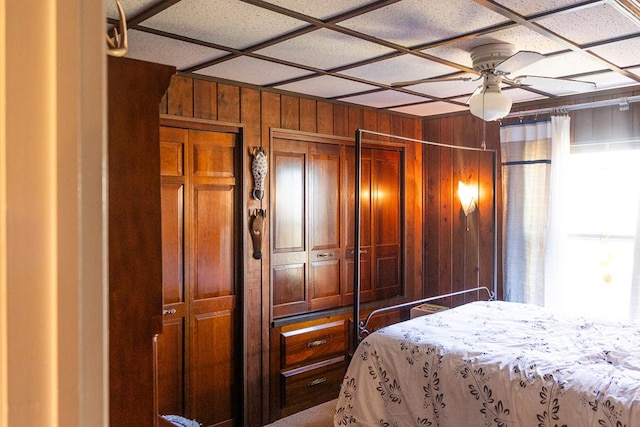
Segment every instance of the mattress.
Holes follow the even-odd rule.
[[[353,355],[343,381],[334,415],[334,426],[505,426],[578,426],[640,426],[640,324],[598,320],[560,315],[535,305],[497,301],[480,301],[399,323],[376,331],[361,342]]]

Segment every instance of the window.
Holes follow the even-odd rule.
[[[634,254],[635,240],[639,236],[638,215],[640,200],[640,149],[617,149],[615,144],[608,144],[595,151],[592,146],[587,150],[574,145],[569,157],[567,179],[567,239],[562,281],[558,296],[563,311],[603,317],[626,317],[630,311],[634,260],[638,256]]]

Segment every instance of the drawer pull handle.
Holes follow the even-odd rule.
[[[177,310],[174,308],[170,309],[164,309],[163,311],[163,315],[175,314]]]
[[[334,255],[334,253],[320,253],[316,255],[318,256],[316,257],[320,258],[333,257]]]
[[[326,377],[323,377],[316,379],[308,383],[307,385],[308,389],[309,387],[313,387],[321,384],[327,381]]]
[[[365,248],[364,250],[360,250],[360,254],[367,254],[367,250]],[[352,250],[351,253],[351,255],[354,255],[355,254],[355,250]]]
[[[322,340],[313,341],[308,343],[306,347],[311,348],[319,346],[327,343],[327,341],[326,339],[322,339]]]

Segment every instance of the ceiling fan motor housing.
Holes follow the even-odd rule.
[[[484,72],[492,71],[502,62],[513,55],[515,52],[515,46],[509,43],[493,43],[491,44],[481,45],[473,48],[470,53],[474,70],[481,73]]]

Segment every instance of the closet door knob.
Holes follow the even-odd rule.
[[[175,314],[177,310],[174,308],[170,309],[164,309],[163,311],[163,315]]]
[[[320,253],[316,256],[319,258],[333,257],[335,255],[332,253]]]

